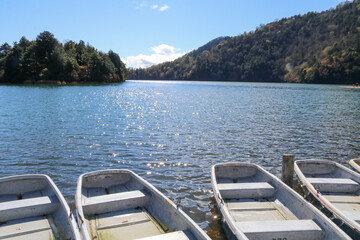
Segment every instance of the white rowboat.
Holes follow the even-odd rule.
[[[222,217],[225,230],[229,239],[254,240],[268,239],[295,240],[306,239],[310,240],[327,239],[350,239],[346,234],[317,209],[307,202],[297,193],[274,176],[259,166],[254,164],[246,163],[224,163],[212,165],[211,175],[212,185],[216,201]]]
[[[77,183],[76,200],[76,205],[78,216],[80,223],[80,229],[83,239],[89,240],[96,239],[106,240],[117,239],[170,240],[185,240],[189,239],[208,240],[210,239],[201,228],[170,200],[149,183],[131,171],[127,170],[113,169],[115,170],[105,170],[87,173],[80,176]]]
[[[360,238],[360,174],[357,173],[335,162],[323,160],[297,160],[294,165],[295,171],[304,186],[317,201],[331,213],[332,213],[334,218],[343,225],[343,229],[351,236],[358,239]]]
[[[76,240],[81,239],[76,222],[64,198],[52,180],[46,175],[34,174],[28,175],[19,175],[0,178],[0,239],[33,239],[40,240],[63,239],[69,239]]]

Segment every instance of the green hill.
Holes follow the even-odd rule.
[[[144,69],[129,69],[129,79],[189,80],[243,81],[284,82],[329,83],[352,83],[360,81],[360,0],[355,1],[343,3],[333,9],[319,13],[310,12],[304,15],[298,15],[261,26],[254,31],[233,37],[218,38],[178,59]]]

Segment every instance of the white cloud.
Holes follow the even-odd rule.
[[[158,9],[161,11],[165,11],[170,8],[169,6],[165,4],[166,5],[164,5]]]
[[[139,67],[144,68],[161,63],[174,60],[186,54],[186,52],[180,53],[176,53],[175,48],[172,46],[164,44],[160,45],[152,48],[153,54],[149,55],[140,54],[136,56],[129,56],[123,61],[128,65],[126,66],[138,68]]]
[[[157,4],[149,5],[144,1],[137,1],[136,5],[136,9],[146,8],[150,8],[154,10],[165,11],[169,9],[171,7],[166,4],[165,4],[161,6]]]
[[[175,48],[172,46],[164,44],[162,44],[160,45],[152,48],[152,50],[156,53],[154,54],[163,55],[169,55],[167,56],[174,54],[175,52]]]
[[[139,3],[136,7],[138,9],[146,7],[146,3],[142,2],[143,3]]]

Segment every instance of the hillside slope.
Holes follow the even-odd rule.
[[[351,1],[338,5],[336,9],[332,9],[321,13],[315,13],[311,12],[301,16],[299,15],[284,19],[261,26],[253,32],[233,37],[218,38],[178,59],[144,69],[130,69],[129,79],[189,80],[245,81],[284,82],[331,83],[352,83],[360,81],[360,0]]]

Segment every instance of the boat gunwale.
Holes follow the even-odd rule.
[[[357,158],[349,160],[349,165],[355,170],[360,173],[360,167],[359,162],[360,164],[360,158]]]
[[[225,204],[224,200],[222,198],[219,190],[218,185],[217,179],[215,171],[216,171],[216,167],[226,165],[226,166],[230,166],[237,163],[233,162],[230,162],[226,163],[221,163],[212,165],[211,170],[211,182],[215,199],[216,200],[218,209],[220,210],[221,220],[225,227],[226,232],[229,238],[234,239],[242,239],[246,240],[248,239],[246,235],[241,231],[237,228],[234,221],[231,221],[231,216],[229,211]]]

